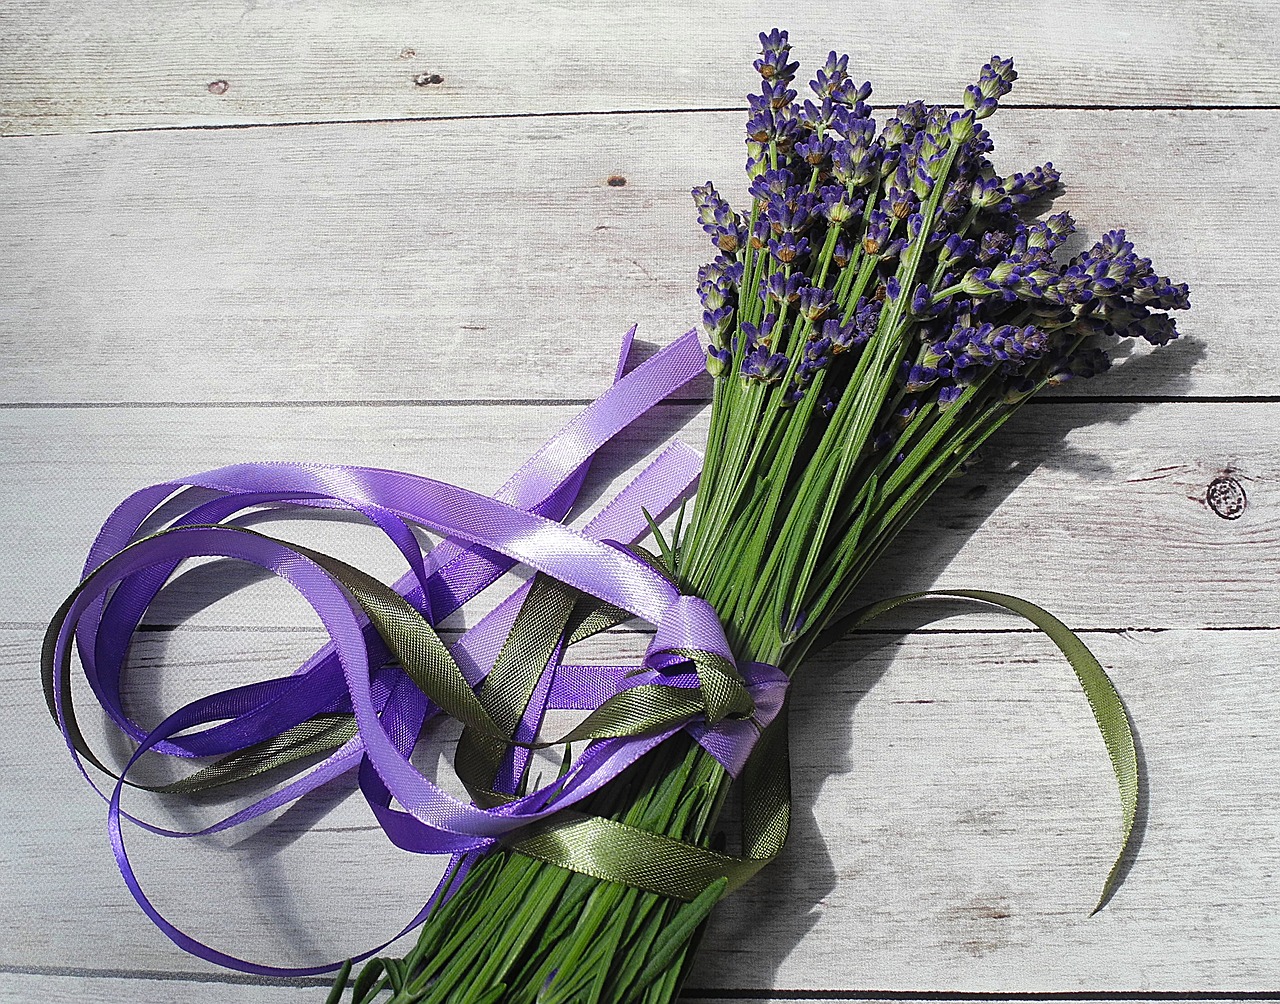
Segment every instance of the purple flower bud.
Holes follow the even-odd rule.
[[[780,381],[790,365],[788,357],[780,353],[771,353],[767,345],[759,344],[747,353],[742,363],[742,374],[745,380],[772,384]]]
[[[883,212],[876,210],[871,213],[863,236],[863,248],[866,253],[874,255],[880,253],[890,239],[891,225],[889,217]]]
[[[766,81],[777,80],[785,84],[793,79],[799,67],[798,62],[787,62],[791,47],[788,40],[788,32],[776,28],[767,33],[761,33],[759,37],[762,47],[761,51],[762,57],[754,62],[755,69]]]
[[[726,349],[712,345],[707,348],[707,370],[713,378],[719,378],[726,372],[732,361],[732,354]]]
[[[1012,247],[1012,238],[1009,234],[999,231],[990,231],[984,233],[978,246],[976,257],[980,263],[988,265],[1005,257],[1010,251]]]
[[[976,243],[957,234],[952,234],[944,242],[940,259],[948,261],[965,258],[971,255],[976,247]]]
[[[768,202],[778,196],[785,196],[786,192],[794,186],[794,175],[784,168],[766,171],[754,180],[750,187],[749,192],[756,201]]]
[[[970,201],[974,205],[984,209],[992,209],[1006,199],[1001,186],[1001,180],[997,177],[980,177],[974,180],[970,193]]]
[[[1059,186],[1060,172],[1055,169],[1051,162],[1044,165],[1036,167],[1026,174],[1016,173],[1003,181],[1001,188],[1011,199],[1014,205],[1024,205],[1037,198],[1053,191]]]
[[[1174,321],[1168,314],[1160,313],[1154,313],[1133,323],[1121,333],[1121,337],[1139,337],[1156,346],[1163,346],[1176,339],[1179,335]]]
[[[946,410],[951,406],[959,399],[963,392],[963,387],[952,384],[939,387],[937,398],[938,407],[942,410]]]
[[[911,309],[912,313],[918,316],[923,316],[931,312],[931,297],[927,284],[922,282],[917,286],[912,299]]]
[[[784,265],[791,264],[808,253],[810,247],[808,239],[804,237],[797,237],[792,233],[787,232],[775,239],[770,239],[767,246],[770,253],[778,262]]]
[[[733,306],[727,305],[716,309],[704,311],[702,327],[707,336],[714,345],[721,346],[725,344],[725,336],[732,327],[735,310]]]
[[[800,295],[802,289],[808,282],[808,278],[802,273],[795,273],[789,276],[781,272],[775,272],[762,282],[758,294],[762,301],[785,302],[789,304],[796,302]]]
[[[810,85],[811,89],[819,98],[824,99],[832,97],[841,87],[848,78],[848,55],[839,55],[833,50],[829,54],[823,67],[816,71],[815,78]]]
[[[911,365],[905,381],[905,389],[907,393],[916,393],[927,389],[932,386],[938,381],[939,374],[936,368],[917,365]]]
[[[816,134],[805,141],[795,145],[795,153],[812,166],[818,167],[824,164],[830,156],[835,142],[829,137],[818,137]]]
[[[786,80],[780,79],[762,81],[761,95],[773,111],[777,112],[787,107],[796,96],[796,91],[788,88]]]
[[[833,354],[833,344],[828,338],[820,338],[806,342],[803,355],[797,368],[798,378],[804,383],[811,382],[815,374],[829,365]]]
[[[811,322],[815,324],[824,318],[834,305],[834,294],[828,289],[812,286],[807,286],[799,291],[798,297],[801,314]]]
[[[818,193],[821,199],[820,211],[827,220],[837,226],[844,224],[853,218],[862,209],[863,203],[861,199],[852,199],[844,187],[837,185],[829,185],[820,189]]]

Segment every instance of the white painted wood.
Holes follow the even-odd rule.
[[[134,1004],[186,1004],[217,995],[217,1000],[226,1004],[310,1004],[316,1000],[315,990],[287,987],[216,987],[190,982],[119,979],[79,979],[63,976],[53,977],[22,974],[5,978],[10,981],[9,986],[0,986],[0,1001],[26,1002],[39,991],[41,1000],[52,1004],[86,1004],[91,1001],[109,1004],[127,1000]],[[754,996],[748,999],[728,998],[717,994],[714,998],[703,998],[686,991],[680,1000],[693,1002],[711,999],[721,1004],[783,1004],[798,998],[770,999]],[[815,1004],[870,1004],[874,1001],[882,1003],[882,998],[857,999],[846,996],[831,998],[807,995],[800,1000]],[[1002,1004],[1034,1004],[1031,999],[1001,998]],[[1215,1004],[1245,1004],[1245,999],[1215,998]],[[1191,1004],[1174,998],[1162,997],[1161,1001],[1170,1004]],[[936,1004],[960,1004],[941,997],[931,997]],[[1086,999],[1075,998],[1083,1004],[1092,1004]]]
[[[690,986],[976,992],[1269,990],[1276,982],[1280,845],[1265,807],[1275,799],[1280,740],[1268,717],[1280,696],[1276,631],[1174,631],[1089,634],[1088,640],[1124,696],[1137,728],[1151,791],[1139,851],[1123,887],[1102,913],[1088,917],[1117,835],[1119,809],[1106,756],[1072,672],[1046,639],[1029,633],[858,635],[813,662],[794,695],[795,826],[784,858],[764,876],[721,905],[706,937]],[[113,871],[100,805],[71,769],[32,680],[38,631],[0,630],[0,690],[7,716],[0,809],[17,839],[0,846],[0,965],[215,974],[152,931]],[[350,950],[411,911],[431,866],[390,849],[353,798],[301,812],[227,851],[130,836],[142,873],[157,902],[225,948],[303,962]],[[171,661],[159,690],[170,701],[286,669],[299,640],[285,636],[182,632],[140,636],[134,709],[150,722],[165,710],[147,698],[157,656]],[[598,659],[635,655],[643,640],[624,637],[595,646]],[[276,1001],[244,990],[217,987],[213,999]],[[179,821],[213,817],[206,806],[170,814]],[[387,877],[373,897],[360,892],[379,871]],[[170,815],[139,796],[151,819]],[[309,822],[312,832],[288,843]]]
[[[1276,7],[1262,0],[1241,3],[1143,0],[1121,5],[1074,1],[1046,5],[1003,0],[974,7],[943,0],[904,11],[887,0],[869,0],[854,12],[832,0],[780,10],[763,5],[608,4],[473,3],[462,13],[454,5],[397,1],[371,7],[351,0],[290,0],[75,4],[64,1],[6,7],[0,49],[1,130],[16,133],[417,117],[743,106],[743,92],[756,87],[751,66],[757,35],[783,17],[807,75],[832,47],[852,51],[855,70],[877,83],[877,98],[891,105],[918,97],[955,101],[994,49],[1016,58],[1022,75],[1012,100],[1038,104],[1275,104],[1280,81],[1275,39],[1280,35]]]
[[[186,1004],[215,996],[223,1004],[311,1004],[317,999],[315,990],[289,986],[272,987],[220,986],[216,987],[184,981],[128,980],[124,978],[81,978],[66,976],[18,976],[5,976],[6,986],[0,984],[0,1001],[27,1001],[37,994],[48,1004],[86,1004],[90,1001],[113,1004],[126,999],[133,1004]],[[718,994],[712,998],[703,998],[686,990],[682,1001],[716,1000],[718,1004],[781,1004],[785,1001],[803,1000],[810,1004],[863,1004],[882,1003],[883,998],[828,998],[806,995],[801,998],[728,998]],[[1034,1004],[1032,999],[1001,998],[1001,1004]],[[1215,1004],[1244,1004],[1245,999],[1215,998]],[[937,1004],[961,1004],[939,996],[928,999]],[[1073,998],[1081,1004],[1102,1004],[1085,998]],[[1171,1004],[1189,1004],[1189,1001],[1161,998]]]
[[[688,189],[712,177],[733,190],[742,184],[741,115],[735,113],[416,123],[286,129],[13,139],[0,144],[6,222],[0,241],[6,293],[0,306],[0,401],[344,401],[594,397],[608,384],[621,331],[638,320],[642,338],[663,345],[698,319],[694,272],[712,251],[693,221]],[[1138,368],[1115,372],[1072,391],[1093,394],[1275,395],[1280,357],[1259,347],[1279,311],[1280,267],[1255,228],[1280,214],[1270,166],[1280,159],[1280,112],[1081,112],[1009,110],[992,119],[999,167],[1011,171],[1050,159],[1063,169],[1068,187],[1056,204],[1079,217],[1083,243],[1120,224],[1162,270],[1192,285],[1194,309],[1179,321],[1188,337]]]
[[[1207,403],[1111,404],[1031,405],[992,441],[974,472],[947,485],[867,583],[868,597],[946,585],[990,588],[1027,596],[1080,627],[1279,626],[1280,530],[1274,497],[1280,405]],[[0,411],[0,491],[10,544],[0,571],[0,609],[6,622],[31,625],[43,622],[74,583],[96,530],[115,505],[137,488],[235,461],[280,459],[403,469],[489,492],[578,410],[570,405],[543,406],[342,408],[37,409]],[[189,616],[193,625],[310,626],[314,617],[282,582],[262,581],[208,607],[218,580],[197,568],[155,612],[162,623]],[[400,575],[402,561],[379,532],[356,523],[275,518],[257,526],[346,555],[384,578]],[[664,408],[657,423],[630,435],[596,473],[615,488],[674,434],[700,447],[706,415],[687,405]],[[1225,521],[1202,504],[1208,482],[1231,470],[1251,499],[1243,518]]]
[[[220,1004],[314,1004],[323,999],[324,992],[314,987],[246,985],[198,982],[186,980],[59,975],[43,973],[0,973],[0,1001],[16,1004],[36,1000],[46,1004],[147,1004],[192,1004],[199,1001],[216,1001]]]

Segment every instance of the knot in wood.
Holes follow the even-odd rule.
[[[1241,517],[1247,506],[1247,499],[1243,487],[1235,478],[1222,476],[1213,480],[1208,486],[1206,492],[1206,503],[1221,518],[1231,520]]]

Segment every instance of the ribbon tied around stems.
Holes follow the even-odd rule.
[[[479,856],[500,845],[565,868],[684,900],[723,895],[777,856],[787,836],[790,793],[785,708],[787,675],[764,663],[737,666],[716,613],[704,600],[681,594],[658,560],[637,547],[653,513],[661,515],[692,493],[702,458],[673,441],[578,533],[564,526],[593,459],[617,434],[704,370],[704,354],[692,330],[624,375],[635,329],[624,338],[614,385],[539,449],[491,498],[417,475],[361,467],[274,463],[232,465],[136,491],[109,516],[90,551],[81,582],[56,613],[45,640],[41,669],[48,705],[82,774],[108,803],[108,832],[125,884],[152,921],[181,948],[218,965],[259,975],[302,976],[349,969],[350,962],[295,968],[273,967],[227,955],[184,933],[164,918],[142,891],[125,850],[122,820],[167,837],[191,837],[221,832],[286,804],[354,769],[363,795],[389,840],[410,852],[452,855],[446,878],[403,930],[356,959],[369,958],[420,923]],[[126,652],[147,608],[183,561],[202,555],[247,561],[288,581],[312,606],[331,640],[291,674],[232,688],[190,702],[149,730],[127,716],[121,685]],[[742,857],[730,856],[575,811],[572,807],[680,731],[692,735],[742,786]],[[824,630],[811,650],[904,603],[937,596],[978,600],[1020,614],[1045,633],[1068,658],[1093,709],[1119,784],[1123,814],[1121,851],[1105,882],[1100,908],[1117,880],[1134,825],[1139,795],[1137,755],[1124,706],[1096,658],[1059,620],[1024,600],[981,590],[950,590],[894,597],[860,609]],[[255,511],[295,507],[355,510],[381,529],[410,568],[392,587],[333,557],[250,530],[241,523]],[[305,761],[306,770],[263,798],[198,831],[166,830],[122,810],[125,786],[169,794],[209,790]],[[70,672],[73,637],[92,694],[137,748],[117,775],[92,752],[75,719]],[[569,646],[635,616],[657,629],[640,666],[583,666],[564,660]],[[453,764],[472,801],[453,799],[409,761],[425,723],[443,714],[463,723]],[[519,563],[537,572],[448,647],[433,627]],[[136,761],[150,751],[178,758],[215,760],[170,785],[143,785],[126,778]],[[530,792],[526,782],[531,751],[554,744],[586,742],[557,779]],[[587,711],[579,725],[553,741],[539,738],[548,708]],[[445,539],[424,555],[411,527],[434,529]],[[109,792],[97,788],[85,761],[116,780]]]
[[[476,856],[502,844],[565,867],[689,900],[718,880],[736,886],[781,847],[775,783],[763,816],[775,843],[754,859],[733,858],[571,810],[571,806],[592,794],[657,745],[686,729],[734,776],[743,771],[759,739],[780,714],[788,680],[777,668],[753,663],[738,670],[715,612],[704,601],[681,594],[649,555],[631,549],[648,528],[642,512],[666,512],[693,489],[701,462],[696,452],[673,442],[579,533],[563,526],[593,457],[613,436],[703,370],[702,352],[692,331],[623,377],[631,337],[625,338],[615,385],[533,456],[492,498],[412,474],[355,467],[268,463],[229,466],[138,491],[112,512],[91,549],[83,579],[50,623],[42,662],[47,702],[83,775],[96,788],[85,761],[116,780],[106,799],[110,841],[125,882],[143,910],[178,946],[217,964],[256,974],[297,976],[332,971],[340,965],[277,968],[234,957],[203,944],[172,925],[145,896],[124,848],[122,819],[158,834],[184,838],[219,832],[278,808],[354,768],[363,794],[390,840],[409,851],[454,855],[450,877],[397,937],[416,926]],[[182,562],[199,556],[247,561],[286,580],[309,602],[330,641],[292,674],[233,688],[190,702],[149,730],[127,716],[121,687],[126,651],[145,611]],[[381,529],[405,558],[410,571],[392,588],[345,562],[231,522],[263,507],[345,508],[359,512]],[[232,783],[307,760],[307,770],[260,800],[203,829],[179,832],[146,822],[121,808],[124,787],[186,794]],[[138,746],[118,775],[91,751],[75,719],[70,673],[73,636],[89,686],[109,716]],[[634,616],[655,624],[655,636],[640,667],[587,667],[563,662],[567,646]],[[454,763],[473,800],[460,802],[422,775],[409,761],[425,722],[443,713],[464,724]],[[538,573],[448,647],[433,626],[519,562]],[[180,758],[218,758],[175,783],[148,786],[126,779],[134,764],[150,750]],[[524,782],[532,750],[559,743],[587,743],[558,779],[528,792]],[[538,738],[547,708],[588,710],[582,723],[553,741]],[[433,529],[446,539],[424,556],[411,526]],[[747,848],[761,851],[758,833]]]

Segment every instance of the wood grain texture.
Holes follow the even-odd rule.
[[[213,988],[204,983],[174,979],[90,977],[20,973],[5,975],[6,985],[0,986],[0,1002],[27,1002],[38,993],[45,1004],[85,1004],[90,1001],[111,1004],[126,1000],[134,1004],[184,1004],[214,997],[222,1004],[313,1004],[317,998],[315,989],[289,986],[272,987],[221,985]],[[691,1002],[714,1001],[718,1004],[782,1004],[789,1001],[802,1001],[815,1004],[883,1004],[886,998],[852,996],[828,997],[810,993],[777,998],[754,995],[748,998],[732,997],[719,993],[709,996],[686,992],[680,1000]],[[1000,1004],[1043,1004],[1035,998],[1004,996],[998,998]],[[1191,1004],[1204,998],[1161,997],[1162,1004]],[[932,995],[930,1004],[960,1004],[966,999]],[[1251,998],[1213,997],[1214,1004],[1245,1004]],[[1106,998],[1074,997],[1076,1004],[1106,1004]]]
[[[1100,914],[1088,916],[1117,838],[1119,809],[1106,756],[1075,678],[1048,641],[1035,634],[858,634],[812,662],[793,695],[795,819],[792,839],[778,865],[723,904],[714,917],[689,986],[703,989],[768,987],[956,992],[1261,991],[1274,989],[1280,847],[1271,818],[1255,809],[1276,796],[1280,736],[1263,721],[1280,696],[1277,633],[1179,630],[1092,633],[1087,640],[1117,682],[1135,722],[1150,786],[1137,855],[1118,894]],[[429,889],[432,864],[391,849],[349,789],[310,798],[268,828],[216,840],[179,842],[129,835],[145,885],[163,909],[226,949],[297,963],[321,960],[394,932]],[[214,974],[173,947],[143,919],[117,876],[104,838],[102,806],[73,772],[32,678],[39,631],[0,630],[0,691],[11,720],[1,762],[13,781],[0,792],[0,807],[17,837],[0,850],[0,965]],[[128,705],[141,721],[156,721],[181,698],[286,671],[311,636],[182,632],[140,634],[134,649]],[[168,808],[136,795],[129,802],[152,819],[191,825],[231,810],[226,804]],[[625,635],[597,643],[590,654],[603,660],[635,657],[644,641]],[[375,873],[384,876],[375,896],[358,892]]]
[[[451,5],[397,0],[372,6],[351,0],[77,3],[29,1],[5,6],[0,58],[1,130],[12,134],[176,126],[743,106],[743,92],[755,87],[749,56],[780,11],[762,3],[738,3],[701,8],[665,0],[653,4],[497,3],[488,0],[468,5],[465,18]],[[892,105],[909,99],[956,100],[994,50],[1016,57],[1022,76],[1012,101],[1077,105],[1276,104],[1280,83],[1276,52],[1280,13],[1266,0],[1230,4],[1224,0],[1145,0],[1119,5],[1080,0],[1044,6],[999,0],[980,9],[951,0],[904,12],[888,0],[868,0],[851,19],[847,6],[828,0],[791,8],[784,18],[807,72],[834,46],[852,52],[856,71],[877,83],[877,99]]]
[[[7,207],[0,256],[8,293],[0,307],[0,401],[335,401],[592,398],[608,385],[620,332],[638,320],[642,338],[664,344],[699,318],[693,275],[711,251],[693,221],[688,189],[710,177],[736,188],[741,180],[740,113],[348,126],[293,129],[11,139],[0,145]],[[1280,159],[1280,112],[1064,112],[1009,110],[994,118],[998,165],[1007,171],[1050,160],[1063,169],[1068,187],[1056,204],[1079,218],[1078,249],[1119,223],[1164,272],[1191,283],[1194,309],[1179,321],[1187,338],[1153,357],[1153,368],[1112,372],[1073,394],[1276,395],[1280,355],[1258,349],[1280,311],[1280,265],[1255,238],[1255,221],[1280,217],[1270,165]],[[605,183],[614,174],[628,179],[624,188]]]
[[[748,56],[775,7],[481,2],[460,8],[398,0],[15,1],[0,9],[0,498],[6,560],[0,567],[0,1000],[274,1003],[321,1000],[317,985],[265,985],[198,962],[169,943],[138,910],[110,861],[103,806],[75,773],[44,709],[34,670],[44,621],[73,581],[97,525],[138,486],[241,459],[307,459],[408,469],[487,491],[609,382],[619,334],[636,320],[651,352],[696,318],[691,276],[709,252],[692,223],[687,189],[710,178],[740,189],[743,91],[755,87]],[[1010,617],[947,605],[905,612],[817,659],[795,691],[795,831],[783,859],[716,912],[686,999],[725,1001],[871,999],[1069,993],[1112,1002],[1148,993],[1265,997],[1280,994],[1280,781],[1280,517],[1277,505],[1280,268],[1256,230],[1280,215],[1273,178],[1280,143],[1280,7],[1265,0],[902,4],[821,2],[785,16],[805,72],[837,45],[876,86],[875,102],[953,101],[993,50],[1016,57],[1022,79],[994,123],[1000,170],[1053,160],[1069,184],[1056,206],[1078,216],[1083,245],[1116,223],[1194,295],[1183,341],[1030,407],[987,448],[988,460],[944,489],[867,582],[868,597],[936,585],[999,588],[1043,604],[1079,629],[1115,678],[1135,722],[1149,790],[1125,884],[1104,912],[1087,917],[1117,835],[1118,809],[1109,766],[1077,684],[1050,644]],[[174,919],[223,948],[284,964],[321,961],[391,937],[430,891],[441,866],[392,849],[350,786],[339,783],[251,831],[198,842],[130,835],[142,879]],[[196,693],[291,670],[323,637],[292,593],[223,567],[193,567],[164,596],[130,656],[128,706],[149,722]],[[676,433],[699,446],[706,417],[697,401],[668,405],[598,464],[588,511]],[[256,526],[345,554],[387,579],[401,570],[394,551],[356,522],[309,519]],[[1250,501],[1242,519],[1223,521],[1204,505],[1206,484],[1223,473],[1238,478]],[[137,799],[155,817],[187,827],[229,811],[214,800],[163,809]],[[646,635],[632,623],[586,651],[602,661],[636,655]],[[454,784],[436,749],[421,766]]]
[[[985,450],[991,460],[944,487],[866,584],[871,597],[940,585],[985,587],[1025,596],[1081,627],[1280,627],[1280,512],[1272,495],[1280,452],[1280,404],[1106,404],[1065,402],[1027,407]],[[41,624],[75,581],[88,544],[112,508],[137,488],[232,462],[275,459],[367,465],[441,477],[480,491],[490,491],[578,410],[564,405],[488,407],[68,409],[0,410],[0,485],[11,541],[0,575],[0,606],[8,623]],[[279,581],[259,581],[199,612],[221,589],[208,569],[194,568],[156,609],[156,617],[207,626],[247,623],[296,627],[315,623],[301,600]],[[661,409],[654,422],[624,435],[613,458],[603,458],[583,504],[619,487],[674,434],[699,447],[705,434],[705,410],[684,404]],[[380,533],[356,522],[281,518],[254,525],[350,556],[376,575],[399,576],[403,561]],[[1223,520],[1203,504],[1206,485],[1224,471],[1232,471],[1250,499],[1242,519]],[[244,575],[232,571],[227,581],[245,586]]]

